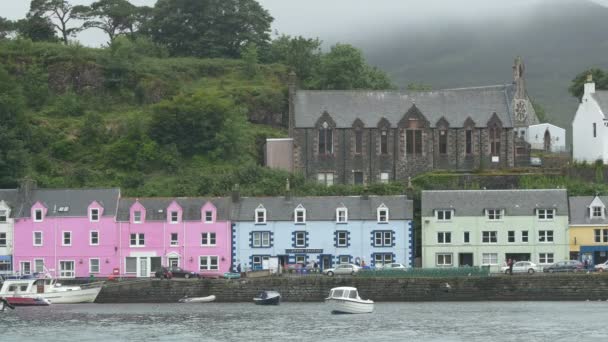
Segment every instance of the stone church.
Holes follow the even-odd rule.
[[[436,170],[470,171],[480,169],[513,167],[520,161],[529,161],[529,145],[523,140],[527,127],[539,122],[526,92],[524,74],[524,65],[518,56],[513,65],[513,80],[511,84],[415,92],[352,90],[297,90],[294,74],[290,76],[289,97],[289,131],[292,156],[291,169],[327,185],[338,184],[365,184],[377,182],[404,181],[421,173]]]

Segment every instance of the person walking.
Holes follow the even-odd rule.
[[[507,263],[509,268],[509,274],[512,275],[513,273],[513,260],[509,258]]]

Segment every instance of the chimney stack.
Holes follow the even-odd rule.
[[[595,93],[595,83],[593,82],[593,78],[591,73],[590,72],[587,76],[586,82],[584,85],[584,92],[583,97],[587,97]]]
[[[294,137],[295,113],[295,100],[296,90],[297,76],[295,72],[291,71],[288,77],[288,112],[289,110],[288,117],[288,133],[290,138]]]
[[[37,187],[36,181],[29,177],[26,177],[21,180],[19,191],[21,198],[23,202],[29,204],[30,201],[32,197],[32,193]]]

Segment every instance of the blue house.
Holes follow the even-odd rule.
[[[365,262],[368,266],[396,262],[412,266],[414,257],[413,216],[413,202],[402,196],[349,196],[236,198],[233,209],[233,266],[241,265],[242,268],[261,269],[265,259],[277,257],[280,265],[300,263],[309,264],[316,262],[321,269],[328,268],[341,263]]]

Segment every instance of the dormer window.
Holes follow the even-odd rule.
[[[178,211],[171,211],[170,214],[170,222],[173,223],[178,223]]]
[[[453,215],[453,211],[451,210],[436,210],[436,219],[439,221],[451,221]]]
[[[4,223],[7,222],[8,215],[8,211],[6,210],[0,210],[0,223]]]
[[[43,213],[42,209],[35,209],[34,212],[34,222],[42,222],[43,218]]]
[[[90,221],[93,222],[98,222],[99,220],[99,209],[97,208],[94,208],[90,209]]]
[[[603,208],[600,206],[594,206],[592,207],[591,208],[591,217],[594,218],[601,218],[604,216],[603,213]]]
[[[300,204],[294,211],[294,222],[302,224],[306,222],[306,209]]]
[[[347,223],[348,221],[348,212],[347,208],[343,207],[341,208],[337,208],[336,211],[336,222],[339,223]]]
[[[502,219],[503,214],[502,209],[486,209],[486,215],[488,220],[493,221],[497,221]]]
[[[205,221],[206,223],[210,223],[213,222],[213,212],[211,211],[205,211]]]
[[[555,209],[538,209],[537,214],[539,220],[553,220],[555,213]]]
[[[266,210],[261,204],[256,208],[255,213],[255,223],[258,224],[266,224]]]
[[[388,223],[389,219],[389,211],[387,207],[383,204],[377,208],[377,222],[380,223]]]
[[[140,211],[134,211],[133,214],[133,222],[136,223],[141,223],[142,221],[142,212]]]

